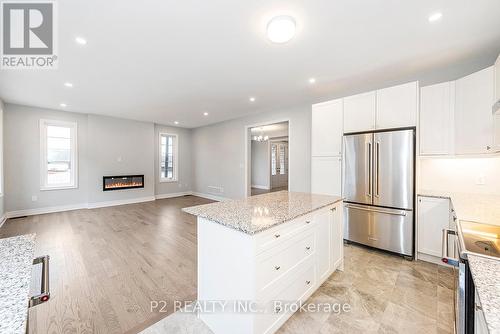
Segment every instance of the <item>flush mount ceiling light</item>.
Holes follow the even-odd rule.
[[[60,107],[64,107],[63,108],[67,107],[67,104],[65,103],[60,103]]]
[[[428,20],[430,22],[434,22],[438,21],[442,18],[443,14],[440,12],[436,12],[429,15]]]
[[[203,114],[204,116],[208,116],[209,113],[208,112],[204,112]]]
[[[66,87],[70,87],[69,88],[73,87],[73,84],[69,82],[68,82],[64,83],[65,88]]]
[[[85,38],[81,37],[76,37],[75,39],[76,43],[80,44],[81,45],[85,45],[87,44],[87,40]]]
[[[180,123],[178,121],[174,121],[174,124],[177,125]]]
[[[256,100],[256,98],[254,97],[250,97],[249,100],[251,102],[255,102]]]
[[[312,84],[316,83],[316,79],[315,78],[311,78],[308,80],[310,84]]]
[[[296,23],[294,19],[290,16],[277,16],[273,18],[269,22],[267,26],[267,36],[269,40],[275,43],[285,43],[289,41],[294,37],[296,30]]]

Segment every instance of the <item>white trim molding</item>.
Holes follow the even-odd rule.
[[[159,195],[136,198],[120,200],[86,203],[58,206],[37,208],[33,209],[19,210],[6,212],[0,219],[0,228],[6,220],[6,219],[11,218],[44,214],[76,210],[85,209],[92,209],[115,206],[147,202],[154,201],[158,199],[164,199],[191,195],[213,200],[218,201],[225,201],[230,199],[224,197],[203,193],[188,191],[184,192],[165,194],[157,194]]]
[[[270,186],[264,185],[253,185],[252,183],[251,187],[254,188],[258,189],[269,190],[271,189]]]
[[[192,195],[192,193],[191,191],[187,191],[185,192],[171,193],[159,194],[155,195],[156,200],[161,199],[165,199],[179,197],[185,196]]]

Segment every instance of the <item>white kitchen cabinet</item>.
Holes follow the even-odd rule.
[[[332,249],[332,242],[331,238],[332,230],[332,222],[333,212],[329,210],[324,210],[315,216],[315,224],[317,225],[316,229],[317,233],[316,238],[317,265],[318,276],[320,281],[324,281],[330,276],[331,272],[331,267],[332,263],[331,258],[333,254]]]
[[[475,289],[475,295],[474,316],[474,333],[477,334],[488,334],[489,332],[485,318],[482,308],[477,289]]]
[[[418,198],[418,252],[421,253],[438,257],[442,257],[442,230],[450,227],[450,203],[449,199],[420,196]]]
[[[343,117],[343,100],[339,99],[335,100],[313,105],[312,108],[312,133],[311,142],[312,156],[342,156]]]
[[[332,250],[331,263],[330,268],[338,268],[343,271],[343,259],[344,255],[343,250],[343,242],[337,242],[337,236],[343,236],[343,206],[341,205],[333,208],[330,210],[334,213],[329,216],[331,228],[331,236],[330,234],[331,242],[331,252]]]
[[[462,154],[474,154],[489,153],[493,151],[494,129],[494,121],[492,113],[492,107],[494,99],[494,71],[492,66],[483,70],[474,73],[456,81],[455,114],[455,153],[459,155]]]
[[[420,88],[420,155],[444,155],[453,154],[454,119],[453,118],[454,113],[455,87],[455,82],[446,82]]]
[[[495,76],[495,95],[494,102],[496,102],[500,101],[500,55],[499,55],[496,61],[494,66]]]
[[[367,131],[375,129],[376,101],[376,91],[365,93],[347,97],[344,98],[344,133]]]
[[[377,90],[376,107],[376,129],[382,129],[416,126],[418,105],[418,82],[411,82],[406,84],[391,87],[383,89]]]
[[[317,194],[341,196],[342,172],[342,161],[341,157],[312,157],[311,162],[311,192]]]

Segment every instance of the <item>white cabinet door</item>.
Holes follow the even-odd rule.
[[[331,257],[332,253],[331,248],[331,220],[332,212],[328,209],[324,209],[316,214],[314,218],[316,226],[316,243],[317,265],[317,271],[319,279],[319,282],[323,282],[330,275],[331,271],[331,263],[332,265]]]
[[[445,155],[453,153],[453,142],[454,126],[453,115],[455,92],[455,82],[446,82],[430,86],[422,87],[420,93],[420,155]]]
[[[312,135],[311,139],[312,149],[312,156],[342,156],[343,120],[343,103],[342,99],[339,99],[323,103],[312,105]]]
[[[455,120],[455,154],[476,154],[487,153],[492,150],[493,142],[493,131],[494,125],[492,112],[492,108],[494,97],[494,81],[493,66],[472,74],[456,81]]]
[[[338,205],[332,209],[332,214],[330,215],[331,223],[331,242],[330,240],[332,250],[331,265],[331,269],[333,270],[342,266],[343,252],[343,205]]]
[[[405,84],[383,89],[377,91],[376,125],[376,129],[383,129],[416,126],[418,105],[418,82],[412,82]]]
[[[341,157],[312,157],[311,164],[311,192],[317,194],[341,196],[342,166]]]
[[[450,204],[448,199],[418,196],[418,252],[438,257],[442,257],[442,229],[449,228],[450,220]]]
[[[495,97],[494,102],[500,101],[500,55],[499,55],[495,63]]]
[[[488,334],[489,332],[482,308],[477,290],[476,288],[475,290],[475,295],[474,316],[474,333],[477,334]]]
[[[366,131],[373,130],[375,127],[376,94],[377,92],[374,91],[370,92],[347,97],[344,98],[344,133]]]

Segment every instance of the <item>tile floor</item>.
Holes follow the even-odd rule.
[[[454,278],[452,269],[424,262],[416,261],[411,262],[390,254],[354,245],[345,245],[345,272],[336,272],[318,289],[308,301],[312,303],[326,302],[333,303],[349,303],[352,311],[339,314],[333,313],[297,313],[285,323],[278,333],[285,334],[306,333],[310,334],[345,333],[453,333],[453,294]],[[175,313],[145,330],[143,334],[172,333],[195,334],[210,334],[211,332],[193,313]]]

